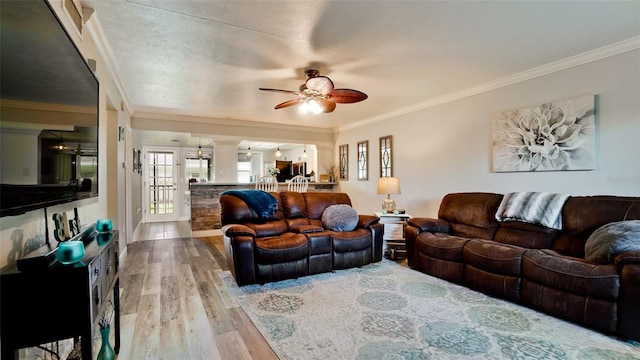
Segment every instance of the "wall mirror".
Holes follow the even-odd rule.
[[[357,158],[358,156],[357,165],[357,176],[358,180],[368,180],[368,145],[369,143],[366,139],[365,141],[361,141],[357,143]]]
[[[346,145],[340,145],[339,148],[339,179],[342,180],[348,180],[348,144],[344,144]]]
[[[392,141],[392,136],[388,135],[379,138],[379,146],[380,152],[379,156],[380,162],[380,177],[393,177],[393,164]]]

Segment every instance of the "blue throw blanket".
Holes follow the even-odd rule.
[[[538,192],[521,192],[505,194],[495,216],[498,221],[519,221],[541,225],[558,230],[562,230],[562,219],[561,215],[563,206],[569,195]]]
[[[256,212],[261,219],[267,219],[278,211],[278,201],[274,196],[267,192],[260,190],[228,190],[223,193],[223,195],[229,195],[237,197],[244,201],[252,210]]]

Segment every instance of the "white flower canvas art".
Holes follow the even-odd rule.
[[[571,99],[546,103],[539,106],[497,113],[493,120],[493,172],[526,172],[549,171],[582,170],[591,170],[595,168],[595,99],[594,95],[590,95]]]

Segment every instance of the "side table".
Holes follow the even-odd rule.
[[[403,260],[406,256],[406,251],[405,234],[404,230],[407,224],[407,220],[411,218],[411,215],[405,214],[384,213],[375,211],[373,213],[380,218],[380,222],[384,227],[383,237],[384,243],[383,253],[385,257],[394,260]]]

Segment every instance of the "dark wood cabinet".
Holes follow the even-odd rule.
[[[64,339],[72,338],[81,341],[83,360],[94,359],[97,355],[92,352],[92,337],[98,326],[98,322],[106,308],[109,300],[113,301],[113,318],[112,325],[115,337],[114,351],[118,352],[120,347],[118,231],[114,230],[109,233],[98,234],[92,229],[84,230],[85,255],[82,260],[73,264],[64,265],[54,260],[48,266],[4,270],[0,282],[0,334],[2,349],[2,359],[15,359],[19,349]]]

